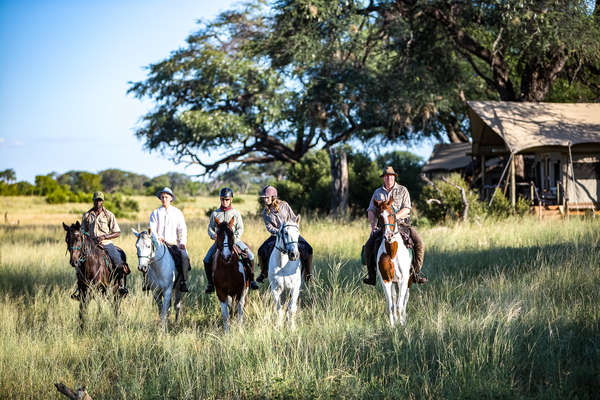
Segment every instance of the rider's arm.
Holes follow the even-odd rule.
[[[157,210],[153,210],[150,216],[149,223],[149,229],[157,235],[158,238],[158,212]]]
[[[267,212],[263,211],[263,220],[265,224],[265,226],[268,232],[273,235],[276,235],[278,230],[276,226],[273,223],[271,219],[271,215],[266,213]]]
[[[368,210],[367,213],[368,219],[371,227],[371,231],[375,231],[377,227],[377,220],[374,213],[372,211]]]
[[[409,217],[410,213],[410,209],[408,208],[402,208],[401,210],[396,213],[396,217],[400,219],[404,219]]]
[[[240,213],[238,211],[236,214],[236,228],[234,232],[236,239],[241,239],[242,235],[244,231],[244,226],[242,218]]]
[[[207,230],[209,237],[213,240],[217,239],[216,238],[216,222],[215,220],[216,212],[213,211],[210,216],[209,223]]]

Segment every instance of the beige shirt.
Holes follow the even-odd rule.
[[[97,215],[93,208],[83,214],[82,221],[82,230],[89,232],[92,239],[96,238],[102,235],[107,235],[113,233],[120,232],[120,229],[113,213],[104,208]],[[113,242],[110,240],[103,240],[101,244],[109,244]]]
[[[386,201],[393,196],[394,199],[393,204],[396,213],[404,208],[411,209],[411,202],[409,193],[407,189],[403,186],[395,182],[390,191],[386,190],[384,186],[382,186],[375,190],[370,201],[367,211],[371,211],[375,215],[377,211],[373,202],[374,199],[380,201],[384,200]],[[404,218],[403,222],[408,222],[408,217],[410,217],[410,212],[405,220]]]

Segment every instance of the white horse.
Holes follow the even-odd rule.
[[[300,256],[298,247],[300,215],[299,214],[294,222],[284,222],[280,228],[277,234],[275,246],[269,260],[269,270],[268,274],[271,291],[273,295],[278,315],[278,325],[282,324],[283,317],[282,298],[284,290],[289,291],[289,303],[287,309],[286,315],[288,323],[293,327],[295,326],[294,318],[297,307],[297,301],[299,296],[301,284],[301,267]]]
[[[158,306],[159,314],[162,326],[166,330],[168,320],[170,304],[174,291],[175,297],[174,305],[175,311],[175,322],[178,322],[181,306],[181,301],[184,294],[177,289],[174,289],[174,284],[176,277],[176,270],[175,263],[165,244],[157,240],[155,234],[148,231],[138,232],[132,228],[133,233],[137,238],[136,245],[139,265],[138,269],[143,272],[147,272],[147,281],[153,293],[154,298]]]
[[[394,326],[397,321],[404,326],[406,319],[406,307],[409,297],[411,256],[409,250],[405,245],[400,234],[395,214],[392,207],[393,201],[393,197],[386,201],[381,201],[373,200],[374,204],[376,208],[380,225],[384,227],[384,237],[377,253],[377,274],[382,284],[386,298],[390,324]]]

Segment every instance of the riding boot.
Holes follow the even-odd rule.
[[[71,299],[79,301],[80,299],[80,291],[78,286],[73,293],[70,296]]]
[[[207,286],[205,290],[205,293],[212,293],[215,291],[215,287],[213,281],[212,261],[208,263],[204,262],[205,273],[207,281]]]
[[[363,283],[370,285],[376,285],[376,278],[375,265],[376,263],[374,251],[375,243],[375,238],[373,233],[364,246],[364,251],[367,270],[368,276],[363,279]]]
[[[264,279],[266,279],[268,275],[268,261],[265,260],[264,257],[259,254],[259,256],[258,256],[261,272],[257,279],[256,280],[257,282],[262,283],[264,282]]]
[[[304,277],[305,283],[309,283],[312,277],[311,271],[313,255],[312,254],[308,254],[304,255],[301,254],[301,258],[302,272]]]
[[[250,281],[250,289],[255,290],[259,289],[258,285],[254,279],[254,260],[247,257],[243,257],[242,260],[243,266],[244,264],[244,269],[249,281]]]
[[[410,230],[411,237],[413,241],[413,258],[411,268],[411,274],[415,283],[422,284],[428,282],[428,279],[420,273],[423,264],[424,254],[424,243],[423,241],[414,228],[411,227]]]
[[[191,269],[191,265],[189,259],[185,254],[181,254],[181,261],[179,273],[179,292],[189,292],[186,282],[188,279],[189,272]]]

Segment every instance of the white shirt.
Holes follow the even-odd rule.
[[[180,210],[173,206],[169,206],[168,209],[162,206],[151,212],[149,224],[151,231],[155,233],[159,239],[162,239],[169,244],[181,244],[185,245],[187,240],[187,229],[183,214]]]

